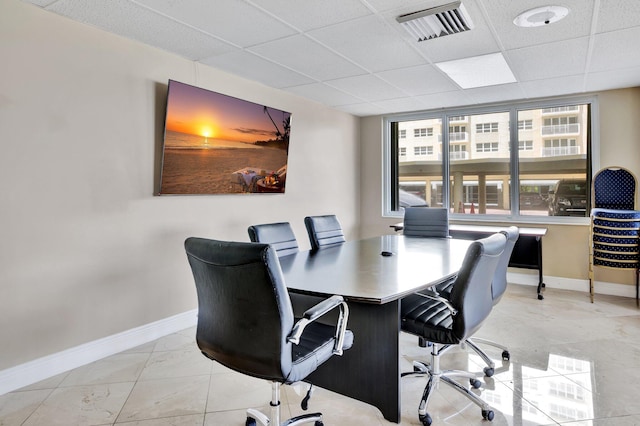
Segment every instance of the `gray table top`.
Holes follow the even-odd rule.
[[[336,294],[344,296],[346,299],[368,303],[380,304],[399,299],[416,291],[439,283],[456,273],[462,264],[467,248],[473,242],[468,240],[412,237],[407,237],[400,235],[387,235],[362,240],[348,241],[340,246],[316,251],[302,251],[279,259],[284,275],[287,287],[292,291],[326,296]],[[381,256],[382,251],[392,252],[393,256]]]

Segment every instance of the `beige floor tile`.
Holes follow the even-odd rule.
[[[116,421],[120,422],[135,421],[169,417],[204,414],[210,378],[208,375],[181,377],[137,382]]]
[[[25,426],[81,425],[85,426],[110,424],[115,421],[120,410],[130,393],[135,383],[120,383],[58,388],[53,391],[23,424]]]
[[[204,416],[203,414],[194,414],[196,415],[177,416],[173,417],[155,418],[149,420],[145,420],[129,422],[122,422],[124,423],[117,422],[116,425],[127,426],[203,426]],[[219,423],[217,424],[221,425],[224,423]]]
[[[0,396],[0,426],[4,426],[21,425],[40,405],[51,393],[52,389],[42,389],[40,390],[24,390],[19,392],[15,392]]]
[[[96,384],[114,383],[123,382],[135,382],[140,375],[149,357],[149,353],[127,353],[125,354],[117,354],[78,368],[69,373],[60,384],[61,387]]]
[[[140,381],[176,377],[183,377],[210,374],[213,363],[205,357],[198,351],[191,349],[186,349],[182,350],[155,352],[150,356],[140,376]]]

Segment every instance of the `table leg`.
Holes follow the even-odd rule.
[[[400,423],[400,383],[399,350],[399,301],[378,305],[348,301],[350,314],[347,327],[354,332],[354,345],[340,357],[334,356],[308,377],[310,382],[321,387],[370,404],[380,409],[385,419],[396,423]]]
[[[541,237],[536,237],[537,247],[537,254],[538,258],[539,282],[537,288],[537,296],[538,300],[542,300],[545,298],[542,294],[542,289],[545,285],[543,281],[543,277],[542,254],[542,244]]]

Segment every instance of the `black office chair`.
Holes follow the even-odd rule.
[[[312,250],[316,250],[326,248],[338,246],[346,241],[340,223],[335,215],[325,215],[321,216],[308,216],[303,219],[308,233]]]
[[[506,247],[506,236],[500,232],[489,237],[472,242],[468,249],[462,266],[455,280],[449,299],[428,294],[416,293],[403,298],[401,302],[402,307],[401,330],[423,338],[431,343],[431,365],[414,360],[414,371],[402,375],[429,374],[429,380],[424,390],[418,411],[420,421],[427,426],[433,421],[427,411],[428,401],[440,381],[446,383],[465,396],[481,408],[483,419],[493,420],[494,414],[489,405],[468,389],[455,381],[452,377],[467,377],[474,388],[480,387],[481,383],[473,374],[465,371],[440,369],[440,348],[465,342],[479,329],[488,316],[493,306],[491,283],[501,255]]]
[[[494,307],[500,301],[507,288],[507,270],[512,252],[519,237],[519,228],[512,226],[501,231],[507,239],[507,243],[498,263],[492,282],[492,295]],[[495,369],[495,364],[491,358],[480,348],[476,345],[479,343],[493,346],[502,350],[501,356],[504,361],[510,361],[510,354],[507,347],[496,342],[476,337],[473,337],[466,342],[470,348],[474,350],[483,360],[487,366],[482,370],[487,377],[493,376]],[[440,296],[449,300],[455,279],[449,281],[434,287],[435,292]],[[444,349],[441,349],[440,354],[444,354]]]
[[[227,242],[197,238],[188,238],[185,243],[188,260],[191,266],[197,290],[198,302],[197,344],[205,356],[243,374],[272,381],[271,418],[254,409],[247,410],[246,425],[295,425],[314,421],[316,426],[322,426],[322,415],[318,413],[301,415],[280,424],[280,385],[302,381],[320,365],[334,355],[340,355],[353,344],[353,335],[346,327],[348,316],[348,308],[341,296],[332,296],[306,311],[302,319],[295,323],[289,297],[275,249],[267,244],[255,243]],[[338,307],[340,314],[336,325],[319,324],[315,319]],[[301,404],[305,410],[310,391]]]
[[[408,236],[440,238],[445,238],[449,237],[449,229],[448,208],[418,207],[407,207],[404,212],[403,227],[403,235]]]
[[[251,241],[270,244],[274,247],[278,256],[279,257],[293,254],[299,251],[297,240],[289,222],[279,222],[281,223],[276,223],[253,225],[248,228],[248,233]]]

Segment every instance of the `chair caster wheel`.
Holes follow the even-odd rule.
[[[502,359],[505,361],[509,361],[510,359],[510,355],[509,351],[506,350],[502,352]]]
[[[245,426],[256,426],[256,420],[252,418],[248,417],[247,418],[245,424]]]
[[[424,415],[425,416],[419,415],[419,420],[423,425],[424,426],[430,426],[432,423],[432,419],[431,417],[428,413]]]
[[[321,421],[316,421],[314,425],[315,426],[324,426],[324,423]]]
[[[486,367],[483,369],[483,373],[484,371],[486,377],[492,377],[494,374],[494,369],[490,367]]]
[[[475,389],[477,389],[481,387],[482,386],[482,382],[480,380],[476,379],[470,379],[469,381],[471,386]]]
[[[537,300],[542,300],[545,298],[540,294],[538,294],[537,298],[539,299]]]
[[[483,419],[490,421],[492,421],[494,417],[494,412],[491,410],[482,410],[482,415]]]

